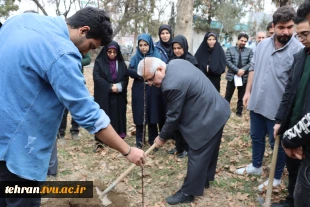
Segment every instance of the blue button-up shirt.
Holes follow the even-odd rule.
[[[290,72],[291,67],[294,59],[293,55],[299,51],[303,46],[296,38],[292,37],[288,43],[281,48],[277,49],[275,47],[274,38],[274,34],[272,37],[264,39],[258,44],[253,57],[251,63],[250,71],[254,71],[254,75],[252,89],[248,107],[248,109],[262,115],[270,120],[274,120],[281,101]]]
[[[16,16],[6,21],[0,30],[0,104],[0,160],[4,160],[9,170],[13,173],[25,179],[44,181],[46,176],[53,144],[56,138],[56,134],[61,121],[62,115],[65,107],[69,109],[75,121],[91,133],[96,133],[101,129],[107,127],[110,122],[108,117],[93,100],[84,83],[84,78],[81,72],[81,56],[78,50],[70,39],[67,25],[61,17],[47,17],[36,14],[27,13]]]

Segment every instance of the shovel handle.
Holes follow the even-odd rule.
[[[116,179],[102,194],[103,195],[110,191],[111,190],[121,181],[137,166],[134,164],[132,164],[129,168]],[[156,147],[156,143],[154,143],[145,153],[146,156]]]
[[[272,192],[273,184],[274,177],[276,164],[277,160],[278,150],[280,141],[280,137],[278,136],[275,137],[275,142],[274,146],[272,159],[270,173],[269,171],[269,176],[267,189],[266,198],[265,202],[264,207],[270,207],[271,203],[271,196]]]

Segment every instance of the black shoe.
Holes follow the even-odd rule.
[[[185,150],[177,154],[178,159],[179,158],[183,158],[187,156],[187,151]]]
[[[205,189],[208,189],[210,186],[209,181],[206,181],[206,182],[204,186]]]
[[[156,148],[156,146],[153,150],[154,153],[158,152],[159,148]]]
[[[190,195],[186,195],[182,192],[180,190],[173,195],[166,198],[166,202],[170,205],[174,205],[184,203],[190,203],[194,201],[194,196]]]
[[[95,144],[93,151],[95,153],[96,153],[98,149],[103,149],[104,147],[103,143],[96,141]]]
[[[242,117],[242,113],[240,112],[236,112],[236,114],[238,117]]]
[[[167,151],[168,154],[174,154],[178,152],[177,148],[173,148],[173,149]]]
[[[272,203],[271,207],[294,207],[294,201],[282,200],[278,203]]]

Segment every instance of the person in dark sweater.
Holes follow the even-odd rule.
[[[309,205],[310,187],[309,178],[310,180],[310,120],[310,86],[309,82],[310,78],[310,58],[309,54],[310,42],[310,28],[307,22],[302,30],[298,31],[296,36],[306,47],[304,48],[294,55],[294,63],[283,96],[276,118],[277,123],[274,128],[274,134],[283,134],[282,143],[283,148],[288,158],[287,162],[293,165],[288,167],[289,175],[289,195],[286,199],[287,206],[303,207]],[[297,9],[297,16],[304,19],[307,18],[308,22],[310,22],[310,1],[306,1]],[[302,160],[298,171],[299,161],[293,161],[293,159]],[[293,204],[287,202],[294,200]],[[291,195],[294,190],[294,196]],[[296,178],[296,172],[297,174],[297,181]],[[294,185],[296,179],[296,184]]]

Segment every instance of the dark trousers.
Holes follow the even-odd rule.
[[[65,133],[67,125],[67,121],[68,109],[65,109],[62,119],[58,132],[60,136],[64,137],[65,135]],[[70,131],[72,134],[76,134],[79,133],[79,125],[75,122],[73,118],[72,117],[71,122],[72,127],[71,127]]]
[[[300,166],[298,173],[296,184],[294,192],[294,199],[295,207],[310,207],[310,166],[308,166],[303,163]]]
[[[155,139],[158,135],[158,131],[157,124],[148,124],[148,142],[151,145],[153,145]],[[143,130],[143,125],[136,125],[136,146],[138,147],[142,147]]]
[[[0,197],[0,206],[3,207],[39,207],[41,202],[41,198],[4,198]],[[0,182],[3,181],[20,181],[24,182],[26,181],[31,183],[33,182],[33,186],[37,186],[39,185],[37,181],[31,181],[26,179],[21,178],[14,174],[10,172],[6,166],[6,162],[4,161],[0,161]]]
[[[58,165],[57,148],[57,138],[54,143],[51,156],[49,164],[48,173],[46,174],[56,176],[58,171]]]
[[[237,87],[238,93],[238,99],[236,113],[242,113],[243,107],[243,97],[245,93],[246,88],[246,84],[243,84],[243,86],[239,86]],[[230,103],[236,87],[235,86],[234,81],[227,81],[227,85],[226,90],[225,99]]]
[[[186,151],[188,151],[189,147],[187,143],[179,130],[176,130],[174,133],[172,138],[173,138],[174,141],[175,139],[175,145],[178,152],[181,152],[185,150]]]
[[[286,198],[287,202],[289,202],[293,207],[294,201],[294,191],[297,179],[298,173],[299,168],[301,163],[301,160],[291,158],[287,156],[286,157],[286,166],[289,174],[288,177],[289,180],[288,185],[288,195]]]
[[[218,92],[220,92],[220,87],[221,75],[212,75],[208,74],[207,76]]]
[[[204,191],[204,186],[206,186],[210,181],[214,181],[214,179],[218,157],[219,149],[222,135],[223,131],[222,127],[217,133],[210,141],[199,149],[194,151],[190,146],[188,153],[188,163],[187,172],[181,191],[186,194],[196,196],[202,196]]]

